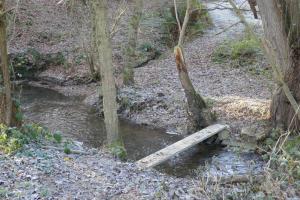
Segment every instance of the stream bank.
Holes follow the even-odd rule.
[[[105,125],[103,119],[93,107],[85,105],[81,96],[65,96],[54,90],[24,85],[20,88],[21,99],[21,103],[23,107],[25,118],[27,123],[37,123],[48,128],[52,132],[57,132],[62,134],[66,138],[81,142],[85,146],[91,148],[102,148],[105,143],[106,137]],[[260,173],[262,170],[262,162],[259,157],[252,153],[242,153],[238,154],[220,146],[201,144],[180,154],[156,168],[162,172],[179,177],[197,177],[198,173],[208,173],[214,176],[220,176],[243,175],[250,173]],[[182,139],[182,136],[174,134],[167,134],[166,130],[154,128],[144,125],[139,125],[131,123],[125,120],[121,120],[119,129],[127,152],[129,161],[136,161]],[[202,171],[203,167],[207,167],[207,171]]]

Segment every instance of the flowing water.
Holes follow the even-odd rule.
[[[103,119],[99,117],[94,109],[82,103],[83,97],[68,97],[50,89],[28,86],[24,85],[21,90],[21,100],[26,120],[32,122],[38,123],[48,128],[54,132],[59,131],[64,136],[84,143],[84,145],[92,147],[100,147],[104,144],[106,137]],[[181,177],[186,176],[194,176],[207,163],[209,167],[206,171],[216,174],[228,175],[249,173],[251,171],[258,171],[261,167],[256,156],[251,154],[243,154],[239,155],[217,146],[198,145],[181,154],[157,167],[157,169],[162,172]],[[127,121],[120,121],[120,130],[128,155],[128,160],[137,160],[165,147],[181,139],[181,136],[167,134],[163,129],[153,129],[146,126],[136,125]],[[256,163],[254,166],[253,161]]]

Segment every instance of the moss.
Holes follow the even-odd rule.
[[[71,154],[71,152],[70,148],[66,147],[64,147],[64,153],[67,154]]]
[[[61,143],[62,142],[62,138],[61,133],[57,132],[53,134],[54,141],[55,140],[57,143]]]
[[[33,77],[36,72],[46,68],[49,66],[53,65],[58,66],[56,65],[61,65],[65,66],[67,62],[65,57],[63,53],[61,52],[54,53],[42,54],[34,48],[30,48],[25,51],[20,53],[12,54],[10,56],[10,65],[11,73],[14,77],[22,79],[23,78],[29,78]]]
[[[0,124],[0,152],[3,152],[7,154],[12,154],[16,152],[21,149],[26,144],[31,143],[29,142],[39,143],[44,139],[58,140],[58,136],[54,134],[52,134],[46,129],[36,124],[26,124],[19,128],[14,127],[12,128],[8,127],[3,124]]]
[[[115,142],[109,146],[110,152],[111,150],[112,155],[122,160],[125,160],[127,157],[127,152],[122,141],[119,140]]]

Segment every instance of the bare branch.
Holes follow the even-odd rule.
[[[122,16],[125,14],[128,8],[128,7],[123,8],[124,4],[125,5],[124,2],[122,6],[121,4],[117,12],[118,14],[115,18],[110,33],[110,38],[113,38],[118,31],[117,26],[118,26]]]
[[[215,34],[215,35],[219,35],[227,31],[231,28],[239,24],[240,23],[242,22],[240,21],[237,22],[225,28],[221,31]]]
[[[177,4],[176,0],[174,0],[174,6],[175,14],[178,26],[179,32],[181,32],[181,23],[179,19],[177,8]]]
[[[179,48],[182,44],[184,39],[185,33],[189,20],[190,11],[191,7],[191,0],[187,0],[187,6],[184,20],[180,33],[178,44]]]

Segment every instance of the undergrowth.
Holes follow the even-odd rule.
[[[300,180],[300,135],[295,134],[291,134],[287,132],[283,132],[278,130],[273,130],[269,138],[266,139],[262,145],[262,148],[268,153],[264,154],[264,159],[268,160],[268,166],[272,169],[276,169],[276,173],[273,175],[279,176],[284,175],[288,175],[289,181],[293,181]]]
[[[191,9],[192,9],[186,32],[186,36],[188,39],[203,33],[203,32],[211,23],[208,13],[204,8],[204,5],[200,3],[200,2],[196,0],[192,0]],[[170,7],[165,9],[161,14],[162,20],[163,18],[162,23],[163,39],[169,47],[174,47],[178,41],[179,33],[176,17],[174,9],[174,5]],[[179,20],[182,24],[184,20],[186,9],[186,1],[178,1],[177,4],[177,8]]]
[[[261,149],[264,153],[263,158],[267,161],[265,181],[261,186],[260,189],[266,193],[269,198],[286,198],[289,196],[293,196],[298,195],[293,191],[300,191],[300,137],[299,133],[284,132],[280,130],[275,129],[265,141],[261,145]]]
[[[212,56],[212,60],[217,63],[221,63],[228,62],[234,67],[239,67],[247,65],[256,62],[258,56],[262,55],[262,54],[259,42],[254,38],[249,37],[245,37],[237,40],[227,41],[226,41],[222,44],[213,52]]]
[[[265,58],[263,54],[259,40],[255,38],[248,36],[243,36],[245,37],[235,40],[225,41],[219,46],[215,49],[212,55],[212,61],[219,64],[228,63],[231,67],[236,68],[240,68],[244,69],[248,72],[253,75],[262,75],[272,80],[272,72],[271,68]]]
[[[10,128],[3,124],[0,124],[0,152],[2,152],[6,154],[12,154],[16,152],[21,149],[25,145],[31,143],[39,143],[44,139],[46,139],[54,142],[59,143],[62,141],[62,137],[59,133],[55,133],[53,134],[48,130],[36,124],[26,124],[19,128],[14,127]]]
[[[115,142],[109,146],[110,152],[113,153],[111,154],[117,158],[122,159],[120,160],[125,160],[127,157],[127,152],[122,141],[119,140]]]

